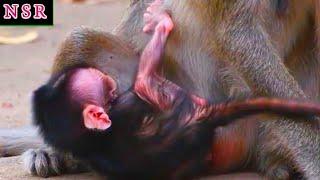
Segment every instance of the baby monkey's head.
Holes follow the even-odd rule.
[[[39,128],[46,141],[56,147],[61,147],[61,149],[68,149],[69,145],[78,143],[74,141],[84,142],[93,136],[103,133],[107,133],[108,129],[112,126],[112,121],[109,117],[109,111],[113,102],[117,97],[117,85],[115,81],[112,77],[93,68],[76,68],[62,74],[54,80],[42,86],[34,92],[32,102],[33,100],[33,108],[34,122]]]

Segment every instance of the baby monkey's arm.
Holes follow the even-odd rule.
[[[173,26],[171,19],[166,12],[160,15],[162,18],[157,24],[154,29],[154,33],[150,41],[147,45],[142,54],[140,58],[140,62],[139,67],[135,84],[135,91],[139,97],[161,110],[165,110],[170,108],[177,95],[177,93],[181,90],[178,86],[162,77],[157,73],[158,69],[161,64],[162,56],[164,52],[166,41]],[[147,24],[151,29],[150,24],[151,23]],[[146,27],[144,30],[146,31]],[[147,14],[144,15],[147,16]]]
[[[150,104],[161,110],[166,110],[171,108],[178,95],[182,90],[180,87],[166,79],[158,74],[158,70],[161,65],[161,62],[165,47],[166,42],[168,37],[170,33],[173,28],[173,23],[170,17],[166,12],[159,10],[159,2],[156,0],[147,10],[144,16],[146,23],[144,28],[144,32],[153,32],[153,36],[142,53],[140,58],[140,62],[136,80],[134,88],[138,96]],[[201,104],[206,102],[204,100],[195,96],[191,96],[192,100],[197,104]]]

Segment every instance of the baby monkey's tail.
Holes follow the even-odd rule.
[[[293,100],[288,100],[276,98],[257,98],[255,99],[250,99],[245,101],[239,102],[233,102],[223,103],[215,105],[210,106],[209,109],[210,113],[209,117],[210,121],[214,122],[215,125],[220,126],[228,124],[236,120],[236,119],[251,115],[263,113],[269,113],[273,114],[286,116],[291,117],[307,117],[304,119],[315,119],[311,117],[320,116],[320,104]]]

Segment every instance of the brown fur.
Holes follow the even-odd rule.
[[[167,43],[165,68],[165,74],[168,78],[191,92],[214,102],[226,101],[231,95],[236,97],[240,96],[261,95],[302,98],[309,96],[316,101],[319,97],[319,63],[314,40],[316,39],[315,25],[319,25],[319,11],[313,11],[320,6],[318,0],[295,0],[284,2],[286,0],[251,0],[245,1],[237,0],[225,1],[215,0],[201,1],[165,0],[165,7],[171,14],[176,27]],[[293,170],[298,170],[307,178],[318,178],[320,171],[319,137],[312,129],[309,124],[303,122],[299,123],[277,117],[265,117],[257,116],[248,121],[244,120],[222,128],[217,129],[213,155],[225,161],[217,161],[213,168],[219,173],[226,173],[234,170],[249,169],[253,168],[272,178],[289,178]],[[134,0],[129,15],[123,21],[116,32],[119,36],[128,41],[137,52],[141,52],[150,37],[142,32],[143,23],[142,16],[150,0]],[[275,119],[270,122],[263,121],[259,122],[254,120],[264,118]],[[221,149],[232,149],[228,152],[221,151]],[[64,58],[58,62],[63,62]]]
[[[216,0],[200,1],[166,0],[164,8],[171,13],[176,28],[167,42],[165,70],[167,78],[201,97],[217,102],[226,100],[230,94],[248,94],[248,88],[252,90],[251,94],[293,98],[305,98],[309,96],[314,100],[319,100],[320,81],[319,62],[315,45],[315,17],[320,18],[314,12],[315,1],[309,0],[305,1],[295,0],[290,1],[282,0],[253,0],[243,1],[239,0],[225,1]],[[239,122],[218,130],[216,149],[226,149],[233,147],[243,153],[233,160],[229,159],[232,154],[217,152],[216,156],[223,158],[231,163],[227,166],[216,165],[220,172],[226,173],[236,169],[254,166],[258,170],[272,178],[288,178],[291,172],[298,169],[306,178],[316,178],[320,175],[319,137],[312,129],[308,123],[296,123],[289,120],[279,121],[277,117],[268,117],[275,120],[271,122]],[[149,37],[141,32],[143,24],[142,16],[146,7],[152,0],[140,0],[132,5],[129,14],[118,28],[116,33],[131,43],[138,53],[143,49]],[[243,137],[243,143],[237,144],[239,139],[234,140],[233,137]],[[240,91],[236,93],[229,93],[233,90]],[[247,130],[251,127],[258,129]],[[302,147],[296,144],[305,144]]]

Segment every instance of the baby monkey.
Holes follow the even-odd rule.
[[[143,31],[154,34],[141,55],[137,73],[133,88],[119,94],[117,79],[97,68],[76,67],[56,76],[47,84],[35,91],[33,100],[34,120],[35,124],[39,126],[41,132],[46,142],[59,150],[70,152],[77,158],[84,161],[95,170],[103,174],[120,178],[161,179],[168,178],[172,179],[189,178],[199,175],[210,168],[209,162],[213,159],[208,158],[211,151],[215,128],[229,123],[241,117],[264,112],[293,116],[298,115],[306,116],[311,115],[320,115],[320,106],[316,104],[265,98],[253,99],[242,102],[233,102],[209,105],[206,100],[184,90],[175,84],[162,77],[158,71],[160,67],[166,41],[173,27],[173,23],[170,17],[166,12],[159,10],[158,5],[159,1],[155,1],[148,9],[144,16],[146,23]],[[159,112],[151,111],[150,105]]]

